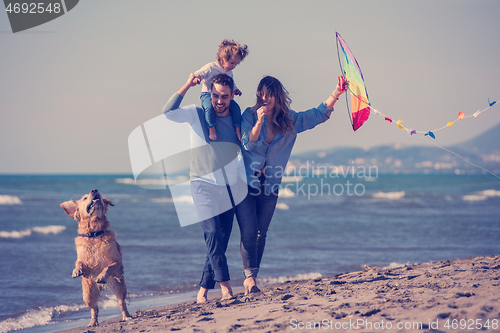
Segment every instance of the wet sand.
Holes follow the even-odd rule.
[[[293,281],[261,287],[262,292],[245,296],[242,288],[235,289],[235,300],[221,301],[220,290],[209,292],[209,302],[201,305],[191,301],[159,308],[137,310],[130,321],[122,321],[118,318],[100,323],[98,327],[85,327],[68,330],[63,333],[154,332],[288,332],[313,331],[368,332],[471,332],[475,331],[500,332],[500,255],[440,261],[381,270],[374,268],[365,267],[365,271],[348,273],[331,277],[305,281]]]

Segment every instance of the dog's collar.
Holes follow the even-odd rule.
[[[83,237],[92,238],[97,237],[105,233],[105,230],[100,230],[102,231],[93,232],[85,234],[78,234],[78,236]]]

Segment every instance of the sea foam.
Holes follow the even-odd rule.
[[[132,178],[121,178],[115,179],[115,182],[121,184],[129,185],[148,186],[152,185],[155,186],[176,185],[184,183],[189,183],[189,178],[185,176],[169,177],[167,183],[167,179],[159,176],[158,178],[146,178],[135,180]]]
[[[158,203],[172,203],[174,202],[172,198],[170,197],[164,197],[162,198],[154,198],[150,199],[151,202]]]
[[[22,204],[22,201],[16,196],[4,195],[0,195],[0,205],[13,205]]]
[[[290,209],[289,205],[288,205],[285,203],[277,203],[276,205],[276,209],[284,210],[288,210]]]
[[[405,192],[404,191],[396,192],[383,192],[379,191],[379,192],[372,194],[373,199],[374,198],[380,199],[397,200],[398,200],[404,197],[405,196]]]
[[[173,198],[169,197],[158,198],[154,198],[150,199],[151,202],[158,203],[183,203],[194,204],[194,201],[192,196],[188,195],[178,195]]]
[[[66,312],[75,312],[87,308],[85,304],[79,305],[61,305],[53,307],[43,307],[37,310],[28,310],[25,314],[20,316],[16,318],[10,318],[0,322],[0,333],[4,333],[16,330],[20,330],[37,326],[41,326],[49,324],[52,319],[55,315],[59,315]]]
[[[303,177],[299,176],[285,176],[283,177],[282,178],[282,183],[293,182],[298,182],[296,183],[303,181]]]
[[[282,198],[290,198],[295,196],[295,193],[290,189],[286,187],[285,188],[281,188],[279,191],[279,197]]]
[[[483,201],[493,197],[497,197],[500,196],[500,191],[492,190],[486,190],[479,192],[476,194],[466,195],[461,198],[465,201]]]
[[[13,238],[17,239],[29,236],[33,233],[37,233],[46,235],[53,234],[58,234],[65,230],[67,226],[55,225],[50,225],[48,226],[39,226],[28,229],[17,231],[0,231],[0,238]]]
[[[306,280],[317,279],[322,277],[322,274],[318,272],[311,272],[313,273],[299,274],[298,274],[294,276],[290,276],[272,277],[258,279],[264,284],[272,284],[283,283],[287,281],[297,281]]]
[[[388,265],[381,268],[382,270],[385,269],[391,269],[403,267],[410,264],[409,260],[408,262],[404,263],[405,264],[394,262],[392,262]]]
[[[149,179],[151,178],[145,179],[135,180],[132,178],[120,178],[115,180],[116,183],[130,185],[165,185],[166,183],[165,179]]]

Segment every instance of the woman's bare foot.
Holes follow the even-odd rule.
[[[259,288],[256,285],[256,281],[254,277],[249,277],[244,280],[245,294],[246,295],[250,294],[251,293],[257,293],[261,292]]]

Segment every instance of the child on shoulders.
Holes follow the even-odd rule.
[[[215,124],[215,111],[213,108],[211,100],[211,84],[214,77],[220,74],[225,74],[233,78],[232,70],[248,55],[248,50],[247,45],[242,45],[232,40],[224,39],[219,46],[219,50],[217,54],[217,61],[209,63],[204,66],[194,73],[195,77],[201,80],[202,86],[202,90],[200,98],[202,107],[205,112],[205,116],[209,130],[209,138],[212,140],[217,140]],[[241,110],[238,104],[232,100],[229,107],[238,137],[241,141]],[[241,96],[241,91],[234,85],[234,94]]]

